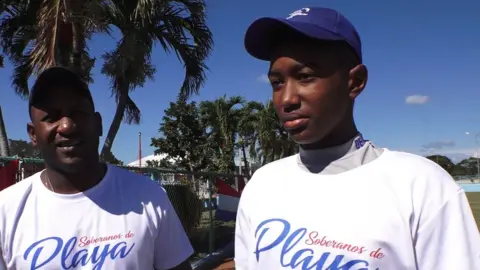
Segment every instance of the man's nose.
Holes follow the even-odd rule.
[[[67,135],[72,133],[75,132],[76,126],[75,122],[69,117],[62,117],[64,118],[60,119],[57,129],[57,132],[63,134]]]
[[[288,80],[284,88],[281,101],[282,101],[282,105],[284,109],[284,112],[290,112],[295,110],[299,108],[300,106],[300,98],[298,94],[298,90],[294,82]]]

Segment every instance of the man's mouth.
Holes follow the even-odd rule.
[[[287,120],[289,121],[284,121],[284,125],[285,129],[290,130],[295,130],[305,126],[307,124],[308,120],[308,118],[296,118],[298,119]]]
[[[67,140],[59,142],[55,145],[59,148],[63,150],[70,150],[77,146],[81,144],[81,141],[77,140]]]

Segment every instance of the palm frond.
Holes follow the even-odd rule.
[[[203,85],[206,77],[205,73],[208,69],[205,62],[213,47],[213,41],[212,34],[206,24],[206,19],[204,7],[204,1],[196,0],[184,0],[180,1],[168,1],[172,4],[162,6],[162,8],[156,9],[154,14],[150,19],[153,27],[152,32],[153,35],[167,53],[173,50],[179,60],[183,62],[185,69],[185,78],[182,86],[181,91],[188,95],[198,92]]]
[[[11,79],[12,79],[12,86],[17,94],[22,98],[25,99],[28,97],[29,93],[28,80],[33,72],[32,66],[30,63],[30,54],[26,55],[16,59],[14,65],[15,66],[13,72]]]
[[[58,49],[57,43],[59,42],[59,38],[58,34],[62,26],[67,27],[62,24],[62,16],[66,16],[63,3],[61,0],[50,0],[48,1],[43,1],[37,17],[38,21],[36,30],[37,34],[37,41],[32,50],[32,54],[31,65],[35,67],[39,73],[40,72],[49,67],[57,65],[57,53],[56,49]]]
[[[130,97],[128,97],[125,110],[124,116],[123,120],[124,118],[125,123],[130,124],[139,124],[140,122],[141,116],[141,112],[140,110]]]
[[[36,17],[36,11],[40,6],[40,2],[36,1],[28,5],[27,5],[21,0],[17,5],[8,7],[0,21],[0,46],[8,57],[13,61],[17,58],[22,58],[25,51],[36,37],[35,35]]]

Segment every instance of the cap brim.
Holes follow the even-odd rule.
[[[323,40],[331,40],[333,41],[344,40],[343,38],[332,32],[313,24],[291,21],[285,19],[275,18],[270,18],[262,18],[255,21],[250,25],[246,32],[244,41],[246,50],[249,54],[258,59],[267,61],[270,60],[271,54],[274,47],[282,37],[282,35],[285,35],[285,30],[290,30],[314,39]]]

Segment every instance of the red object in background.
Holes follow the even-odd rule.
[[[238,186],[239,184],[238,188],[240,195],[245,187],[245,181],[243,177],[244,176],[237,176],[238,178]]]
[[[219,194],[226,195],[234,197],[239,198],[241,193],[237,191],[224,182],[222,179],[218,178],[216,179],[215,180],[215,185],[217,189],[217,193]]]
[[[12,185],[16,182],[16,176],[18,169],[19,161],[17,160],[7,161],[3,166],[0,166],[0,190],[2,190]]]

